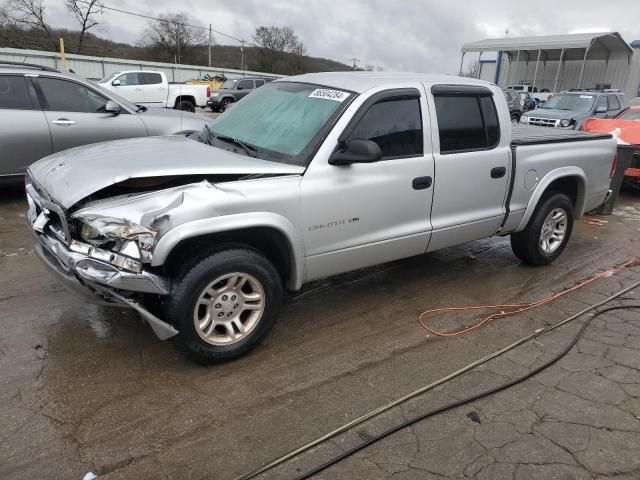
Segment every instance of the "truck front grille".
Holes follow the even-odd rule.
[[[531,125],[547,127],[558,127],[561,120],[533,117],[529,117],[529,119],[528,123]]]

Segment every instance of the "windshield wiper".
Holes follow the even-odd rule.
[[[241,147],[245,152],[249,156],[253,158],[257,158],[257,150],[255,147],[248,145],[243,142],[232,137],[215,134],[209,127],[208,125],[204,125],[204,130],[205,134],[204,143],[213,146],[213,141],[218,140],[227,143],[233,144]]]
[[[256,159],[256,152],[257,152],[256,148],[246,144],[241,141],[234,138],[228,136],[224,136],[213,134],[215,139],[228,143],[234,144],[240,146],[247,154],[249,156]]]

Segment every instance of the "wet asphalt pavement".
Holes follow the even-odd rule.
[[[102,479],[231,479],[354,418],[437,379],[537,329],[556,322],[640,279],[640,267],[626,269],[544,307],[494,322],[459,338],[433,338],[416,322],[422,309],[438,306],[532,301],[559,291],[596,272],[628,259],[640,246],[640,197],[634,193],[624,195],[617,211],[603,227],[577,223],[567,250],[554,265],[543,268],[524,267],[511,254],[508,237],[482,241],[317,282],[287,299],[281,319],[261,347],[238,361],[214,367],[199,367],[177,354],[170,343],[158,341],[131,311],[84,305],[50,277],[33,253],[24,220],[25,203],[20,190],[1,188],[0,204],[0,479],[80,479],[90,470]],[[454,478],[501,479],[640,479],[640,311],[632,310],[599,316],[573,351],[554,367],[516,387],[407,428],[322,473],[316,478],[419,479]],[[441,404],[499,384],[555,355],[580,326],[576,323],[538,339],[454,381],[413,400],[269,472],[261,478],[291,478],[394,423]],[[433,320],[436,327],[449,330],[473,319],[451,316]],[[640,289],[629,297],[640,299]]]

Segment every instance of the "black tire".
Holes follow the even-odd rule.
[[[226,98],[222,100],[220,106],[220,111],[222,112],[226,111],[230,104],[234,102],[233,101],[231,98]]]
[[[166,319],[180,332],[173,339],[175,346],[189,358],[201,364],[215,364],[235,359],[247,353],[261,342],[276,321],[282,301],[282,280],[273,264],[258,251],[248,248],[229,248],[211,254],[205,257],[176,278],[165,306]],[[264,292],[264,309],[255,326],[246,335],[235,342],[227,345],[216,345],[208,342],[200,336],[195,325],[194,314],[196,303],[207,286],[219,277],[237,272],[249,275],[259,282]]]
[[[538,266],[547,265],[554,261],[563,251],[571,235],[573,227],[573,204],[567,195],[555,192],[551,192],[543,197],[533,214],[527,226],[523,231],[511,234],[511,244],[512,250],[516,257],[528,264]],[[541,242],[541,237],[545,221],[550,214],[554,209],[563,209],[566,216],[566,228],[564,236],[559,245],[551,252],[547,253],[542,249]]]
[[[511,121],[515,123],[520,123],[520,114],[515,112],[511,114]]]
[[[177,109],[194,113],[195,111],[195,106],[193,102],[189,100],[180,100],[177,105]]]

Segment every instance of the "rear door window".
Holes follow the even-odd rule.
[[[263,80],[255,80],[255,84],[256,88],[257,88],[264,85],[265,83],[265,81]]]
[[[440,141],[440,154],[478,150],[485,150],[494,148],[498,145],[500,138],[500,126],[496,109],[492,95],[481,93],[434,94]]]
[[[393,99],[382,101],[371,106],[360,120],[349,136],[350,139],[366,139],[371,140],[378,144],[381,149],[383,159],[410,157],[422,155],[423,151],[423,136],[420,106],[418,97],[409,99]]]
[[[238,82],[237,87],[238,90],[248,90],[253,89],[253,81],[251,80],[243,80]]]
[[[162,78],[160,74],[156,73],[143,72],[139,74],[142,76],[142,84],[147,85],[161,84],[162,82]]]
[[[24,76],[2,75],[0,78],[0,109],[8,109],[31,110],[34,108],[27,85],[27,81]]]

